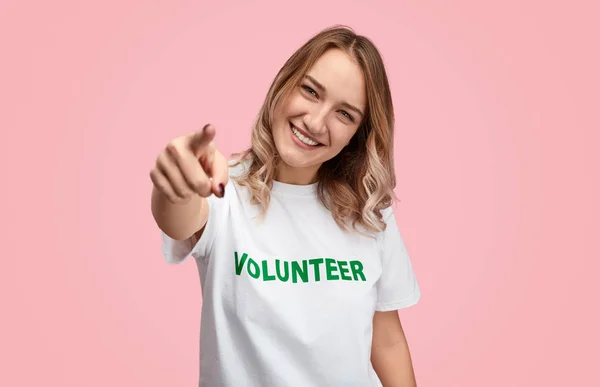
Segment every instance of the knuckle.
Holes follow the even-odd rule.
[[[201,190],[205,184],[202,180],[198,179],[194,179],[196,180],[192,180],[190,185],[193,190],[197,192]]]
[[[167,157],[165,153],[166,152],[162,152],[157,156],[155,164],[155,168],[161,170],[165,168],[167,163],[166,162]]]
[[[186,193],[186,190],[184,188],[177,186],[176,185],[175,190],[176,194],[181,197],[185,197]]]
[[[201,195],[205,197],[209,195],[210,191],[211,191],[209,182],[204,180],[198,180],[194,181],[193,186],[194,191]]]
[[[176,193],[177,192],[173,190],[169,190],[166,194],[169,198],[172,203],[175,204],[180,204],[183,198]]]
[[[172,156],[176,158],[178,158],[180,154],[178,147],[178,146],[174,141],[170,141],[165,148],[168,153]]]
[[[210,186],[206,186],[202,191],[200,194],[203,197],[208,197],[212,194],[212,190],[211,190]]]
[[[153,168],[150,172],[150,178],[154,185],[158,188],[162,190],[164,190],[164,183],[161,181],[160,176],[160,172],[155,168]]]
[[[200,184],[195,190],[199,195],[205,197],[209,195],[210,191],[210,187],[206,184]]]
[[[188,189],[184,189],[181,195],[186,201],[190,199],[193,195],[193,193],[192,191]]]

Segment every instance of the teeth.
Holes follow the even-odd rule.
[[[311,146],[315,146],[319,144],[320,143],[315,142],[304,136],[297,130],[293,127],[292,126],[292,130],[295,135],[304,143]]]

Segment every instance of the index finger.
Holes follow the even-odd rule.
[[[203,127],[203,129],[194,133],[193,134],[190,140],[190,148],[193,153],[197,156],[199,156],[198,152],[209,146],[209,145],[213,140],[216,134],[216,129],[212,124],[208,124]]]

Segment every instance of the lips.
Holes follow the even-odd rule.
[[[305,137],[318,144],[316,145],[313,146],[316,147],[317,147],[325,145],[321,143],[318,140],[313,137],[309,135],[304,131],[303,131],[294,125],[290,121],[290,125],[291,129],[295,129],[296,130]]]

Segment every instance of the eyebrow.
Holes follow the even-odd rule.
[[[326,91],[325,87],[314,78],[310,75],[306,75],[306,79],[307,78],[318,88],[324,93],[326,92]],[[364,114],[361,110],[345,101],[340,104],[343,106],[358,113],[362,116],[364,116]]]

